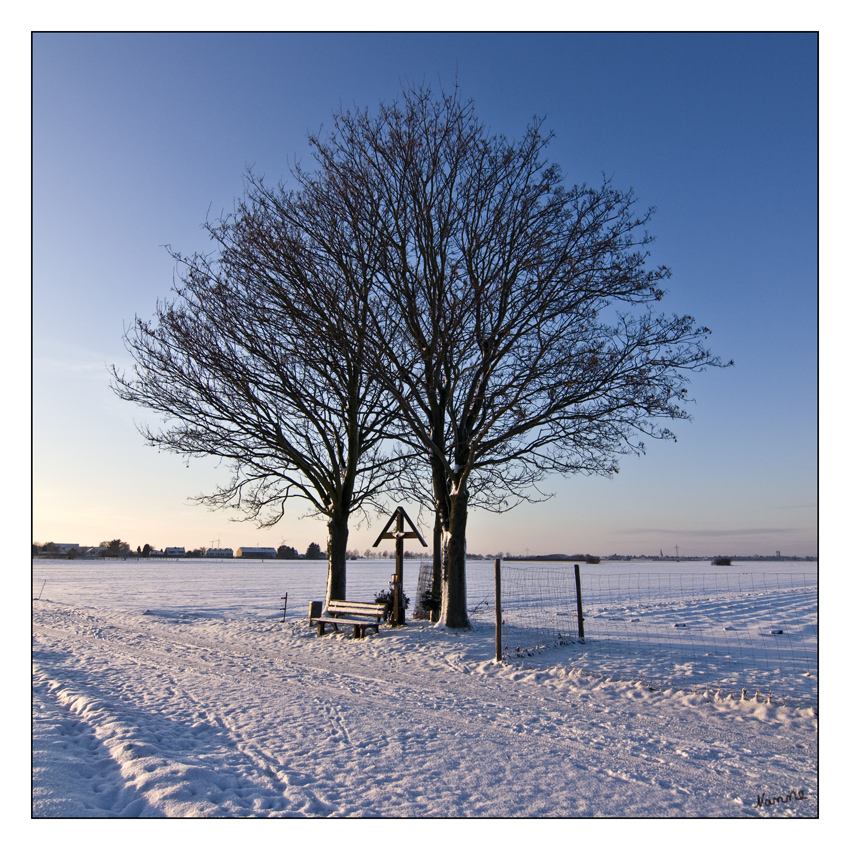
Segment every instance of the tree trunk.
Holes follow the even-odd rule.
[[[452,493],[450,500],[449,530],[443,541],[444,554],[441,621],[449,628],[468,628],[470,624],[467,616],[466,595],[465,545],[469,494],[465,488],[459,492]]]
[[[328,561],[328,576],[325,605],[332,599],[341,600],[346,599],[346,553],[349,530],[348,529],[348,513],[339,509],[334,511],[328,522],[328,541],[327,545]]]

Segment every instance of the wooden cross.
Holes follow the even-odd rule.
[[[394,539],[396,555],[396,573],[393,577],[393,625],[401,625],[405,623],[405,611],[402,603],[403,595],[403,577],[404,539],[415,538],[419,540],[422,546],[427,548],[426,542],[402,507],[398,506],[374,544],[375,549],[379,545],[380,541],[386,539]],[[410,528],[409,532],[404,530],[405,519]],[[394,532],[389,530],[394,521],[396,525]]]

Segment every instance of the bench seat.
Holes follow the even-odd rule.
[[[325,632],[325,627],[329,625],[338,632],[341,626],[351,626],[353,630],[353,637],[358,638],[365,636],[366,630],[370,628],[378,634],[380,619],[386,619],[388,607],[387,603],[377,603],[357,602],[341,600],[331,600],[326,607],[322,616],[310,618],[311,626],[314,621],[317,625],[317,635],[322,636]]]

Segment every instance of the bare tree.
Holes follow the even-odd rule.
[[[150,445],[189,457],[209,456],[226,460],[232,471],[231,481],[196,500],[213,508],[234,508],[263,527],[279,522],[289,501],[302,499],[311,514],[328,518],[328,598],[345,599],[345,559],[351,515],[375,505],[395,466],[380,445],[395,403],[363,368],[370,266],[338,237],[327,243],[326,211],[308,195],[268,190],[249,173],[246,194],[233,215],[206,226],[217,248],[213,256],[172,254],[177,261],[179,282],[172,300],[158,304],[154,321],[139,320],[125,333],[125,343],[136,364],[129,376],[113,367],[113,390],[121,397],[163,415],[166,424],[158,430],[146,426],[141,430]]]
[[[372,115],[365,111],[339,112],[330,136],[312,136],[317,168],[294,171],[296,190],[270,189],[249,173],[246,197],[233,216],[207,227],[219,250],[214,257],[176,255],[181,273],[175,301],[158,306],[156,323],[137,321],[126,341],[137,366],[129,379],[113,371],[117,394],[166,415],[170,428],[144,432],[151,443],[182,454],[220,456],[233,465],[233,482],[200,500],[214,506],[236,506],[264,525],[278,520],[288,499],[304,498],[313,510],[328,517],[329,598],[343,598],[348,519],[353,511],[379,505],[382,489],[396,489],[434,508],[440,532],[442,621],[450,627],[466,627],[465,537],[470,508],[505,511],[524,500],[547,498],[540,487],[548,474],[614,474],[621,455],[645,451],[644,438],[673,438],[660,421],[683,419],[689,373],[722,364],[703,346],[708,332],[689,318],[656,313],[669,270],[647,267],[649,213],[636,215],[634,195],[615,190],[606,179],[598,189],[564,185],[559,169],[543,157],[549,140],[536,120],[517,143],[486,134],[473,109],[456,95],[413,89]]]
[[[708,332],[690,318],[655,313],[669,269],[647,267],[649,237],[643,230],[651,214],[635,215],[633,194],[616,191],[606,179],[599,189],[564,185],[558,167],[543,159],[549,139],[535,120],[517,143],[486,135],[470,103],[462,103],[456,93],[434,97],[428,89],[414,89],[372,115],[364,111],[338,113],[329,137],[313,136],[319,175],[304,182],[322,188],[317,197],[330,204],[358,244],[374,245],[373,287],[368,302],[372,335],[363,352],[368,370],[395,400],[399,412],[390,436],[420,452],[420,464],[407,466],[410,492],[420,491],[423,469],[430,478],[430,496],[442,530],[442,621],[450,627],[466,627],[465,538],[470,507],[504,511],[525,499],[544,498],[538,487],[549,474],[614,474],[620,455],[645,451],[644,437],[673,438],[658,420],[688,418],[684,408],[689,373],[720,364],[703,345]]]

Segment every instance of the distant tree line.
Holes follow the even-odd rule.
[[[504,560],[523,561],[540,561],[555,562],[560,561],[583,562],[590,564],[597,564],[601,562],[601,557],[588,554],[574,554],[576,555],[557,554],[526,556],[512,555],[508,552]]]
[[[96,547],[98,557],[108,558],[149,557],[157,550],[147,543],[133,551],[131,547],[126,541],[117,538],[112,540],[103,541]],[[33,542],[31,550],[33,556],[39,555],[72,558],[79,557],[89,550],[85,547],[65,549],[52,542],[44,543]],[[277,550],[277,559],[292,559],[324,560],[328,554],[322,550],[318,543],[310,543],[304,556],[300,555],[294,547],[283,544]],[[206,558],[209,550],[204,546],[185,551],[181,557],[192,558]],[[358,549],[346,553],[349,558],[359,558]]]
[[[132,551],[130,545],[117,537],[116,539],[101,541],[96,548],[100,557],[119,557],[124,558],[134,556],[146,556],[150,554],[151,548],[147,543],[144,548],[138,547],[136,552]],[[32,542],[32,555],[50,555],[63,556],[71,559],[79,557],[89,551],[87,547],[60,548],[58,544],[51,541],[43,544],[36,542]]]

